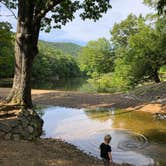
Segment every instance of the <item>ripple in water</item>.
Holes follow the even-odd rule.
[[[147,147],[148,142],[147,138],[143,135],[136,133],[135,133],[128,131],[127,132],[125,131],[127,135],[128,139],[129,140],[125,140],[121,142],[119,142],[118,149],[127,150],[132,150],[143,149],[146,145]]]

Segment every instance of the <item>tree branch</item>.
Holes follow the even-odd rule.
[[[12,14],[12,16],[16,17],[14,18],[17,19],[17,16],[15,14],[4,2],[0,1],[0,3],[4,5]],[[9,15],[8,14],[8,16],[9,16]]]
[[[48,5],[47,3],[45,9],[40,10],[39,14],[38,12],[37,14],[35,18],[36,18],[35,21],[35,22],[42,19],[47,13],[48,12],[57,5],[61,3],[61,2],[65,0],[53,0],[49,1]]]

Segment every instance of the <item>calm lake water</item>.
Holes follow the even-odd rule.
[[[35,89],[53,90],[72,90],[76,91],[80,89],[85,83],[86,85],[87,78],[83,77],[84,78],[77,77],[79,78],[71,78],[67,79],[53,80],[49,81],[33,80],[32,83],[32,88]],[[0,81],[0,87],[12,87],[12,79],[3,79],[1,80]]]
[[[127,163],[132,164],[138,166],[166,166],[166,120],[156,120],[152,115],[148,113],[138,112],[126,112],[121,110],[103,109],[91,110],[79,109],[60,107],[47,107],[49,108],[42,109],[41,112],[44,122],[44,135],[41,137],[52,138],[59,138],[64,140],[75,145],[82,150],[94,156],[99,157],[99,146],[102,141],[105,134],[112,134],[112,139],[111,144],[113,152],[113,158],[115,162],[120,163]]]

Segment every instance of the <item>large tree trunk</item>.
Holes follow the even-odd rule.
[[[155,72],[154,70],[153,76],[154,80],[156,83],[160,83],[161,82],[157,69]]]
[[[31,90],[31,72],[33,60],[37,53],[37,44],[39,32],[40,23],[36,24],[33,23],[33,12],[34,8],[33,4],[31,0],[27,0],[27,1],[20,0],[19,2],[18,9],[18,20],[16,37],[15,46],[15,72],[12,89],[8,97],[7,96],[7,101],[15,104],[19,104],[24,106],[27,107],[32,107]]]

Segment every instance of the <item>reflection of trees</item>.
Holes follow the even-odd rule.
[[[40,117],[44,116],[45,112],[43,108],[45,107],[40,105],[35,105],[35,107],[34,107],[36,112],[37,112]]]
[[[103,122],[110,119],[113,121],[112,127],[114,128],[118,128],[129,129],[134,132],[136,132],[145,135],[151,141],[158,142],[162,142],[166,143],[166,121],[160,121],[155,119],[152,115],[152,114],[144,112],[131,111],[115,110],[113,115],[112,112],[107,110],[87,110],[89,111],[85,111],[86,115],[91,119],[94,120],[98,120],[102,122]]]
[[[85,113],[90,119],[94,120],[105,121],[111,118],[111,112],[108,110],[86,110]]]
[[[118,115],[126,114],[131,112],[134,110],[129,111],[123,110],[116,109],[118,110],[103,108],[95,110],[87,110],[85,111],[86,115],[92,119],[99,120],[99,121],[103,121],[107,120],[111,118],[113,118]]]
[[[146,133],[146,137],[151,140],[159,143],[165,143],[166,145],[166,128],[164,129],[152,129],[147,131]]]
[[[36,81],[36,80],[34,81],[32,86],[34,87],[32,88],[39,89],[52,89],[67,90],[75,90],[79,89],[82,85],[86,83],[87,78],[81,78],[77,77],[79,78],[73,78],[63,79],[55,80],[51,79],[50,81],[43,80],[45,81]]]

